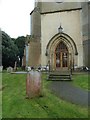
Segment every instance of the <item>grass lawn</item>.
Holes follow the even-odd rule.
[[[15,74],[3,73],[3,78],[2,80],[3,84],[3,88],[2,93],[3,91],[2,98],[3,102],[2,109],[2,117],[5,118],[87,118],[88,116],[88,110],[87,108],[72,104],[63,100],[62,100],[56,96],[49,90],[48,89],[48,83],[49,85],[51,81],[47,81],[46,78],[46,74],[43,74],[42,77],[43,93],[43,97],[35,98],[32,99],[28,99],[24,98],[26,97],[26,75],[24,74]]]
[[[90,74],[85,73],[81,74],[83,73],[79,74],[77,74],[73,75],[73,84],[76,86],[86,90],[90,90],[89,85]]]
[[[2,84],[2,73],[0,73],[0,120],[1,120],[2,112],[2,90],[1,92]]]

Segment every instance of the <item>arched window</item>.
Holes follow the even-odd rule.
[[[57,46],[55,51],[58,52],[62,52],[60,51],[64,52],[62,51],[68,51],[67,46],[62,42],[60,42]]]

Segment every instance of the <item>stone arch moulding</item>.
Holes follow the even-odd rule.
[[[78,53],[76,45],[74,41],[70,36],[65,33],[59,33],[57,34],[51,38],[51,39],[47,45],[46,48],[46,56],[48,56],[51,48],[56,41],[60,42],[59,41],[60,37],[62,40],[63,41],[71,46],[73,50],[74,54],[74,55],[78,55]]]

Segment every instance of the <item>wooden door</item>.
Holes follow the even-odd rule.
[[[57,46],[55,50],[55,65],[56,69],[61,68],[69,67],[68,66],[68,50],[66,45],[62,42],[60,42]]]

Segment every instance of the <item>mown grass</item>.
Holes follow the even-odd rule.
[[[0,71],[0,120],[2,117],[2,90],[1,92],[2,86],[2,73]]]
[[[50,81],[47,81],[46,78],[46,74],[44,74],[42,75],[43,97],[36,98],[30,99],[26,99],[26,75],[24,74],[15,74],[3,73],[3,77],[2,82],[3,82],[3,86],[5,86],[3,90],[3,94],[2,101],[3,99],[2,113],[2,117],[5,118],[87,118],[88,116],[88,108],[87,108],[72,104],[63,100],[62,100],[56,96],[49,90],[47,86],[50,84]]]
[[[90,90],[89,85],[90,74],[82,73],[84,74],[80,73],[82,74],[77,74],[73,75],[73,84],[76,86],[86,90]]]

